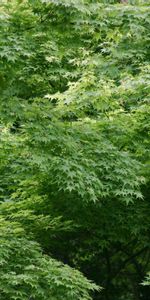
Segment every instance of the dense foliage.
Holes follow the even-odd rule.
[[[150,108],[149,104],[150,88],[150,2],[142,0],[115,1],[69,0],[2,0],[0,6],[0,91],[1,97],[0,106],[1,114],[0,207],[0,279],[0,299],[79,300],[95,299],[114,300],[148,300],[149,294],[150,248],[149,202],[150,148]],[[103,286],[102,292],[98,286]]]

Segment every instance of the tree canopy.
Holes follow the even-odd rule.
[[[0,300],[37,300],[99,300],[148,300],[149,295],[150,247],[150,227],[149,223],[150,205],[149,201],[150,155],[150,107],[149,103],[150,85],[150,1],[138,0],[118,1],[80,0],[2,0],[0,4],[0,109],[1,113],[0,190]]]

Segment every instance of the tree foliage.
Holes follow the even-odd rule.
[[[140,285],[150,268],[149,251],[149,164],[150,160],[149,149],[150,108],[149,104],[150,86],[149,44],[150,40],[149,25],[150,16],[149,1],[136,0],[126,1],[58,0],[2,0],[0,6],[0,59],[1,123],[0,200],[2,265],[0,295],[2,299],[72,299],[77,300],[89,298],[111,300],[148,300],[148,287]],[[99,293],[97,285],[104,286],[103,292]],[[77,269],[82,272],[88,280]]]

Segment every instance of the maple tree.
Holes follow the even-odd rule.
[[[150,16],[149,1],[139,1],[45,0],[2,0],[0,6],[0,42],[1,140],[0,182],[1,249],[0,258],[2,264],[0,294],[2,299],[66,299],[79,300],[84,299],[125,300],[147,300],[149,293],[149,275],[145,275],[150,271],[149,226],[149,160],[149,131],[150,125],[149,118],[150,110],[149,101],[150,85],[149,44],[150,40],[149,25]],[[97,286],[103,286],[103,291]]]

